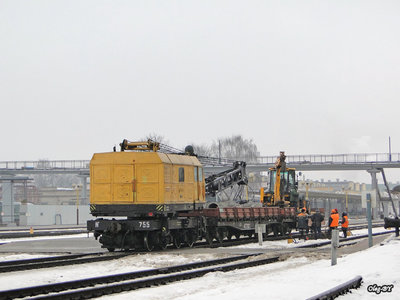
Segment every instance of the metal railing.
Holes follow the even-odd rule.
[[[316,154],[308,155],[286,155],[286,162],[290,164],[355,164],[378,163],[400,163],[400,153],[359,153],[357,154],[334,154],[320,155]],[[31,169],[38,170],[52,170],[56,169],[75,170],[86,170],[89,168],[90,160],[39,160],[37,161],[0,161],[0,170],[27,170]],[[257,158],[257,161],[247,163],[258,164],[274,164],[277,158],[276,154],[275,156],[261,156]]]
[[[28,170],[32,169],[37,170],[42,170],[65,169],[70,169],[81,170],[88,169],[90,161],[88,160],[40,160],[38,161],[4,161],[0,162],[0,169],[15,170]]]
[[[400,162],[400,153],[360,153],[356,154],[339,154],[317,155],[316,154],[310,155],[286,155],[286,163],[299,164],[355,164],[376,163],[383,162],[387,163],[394,162]],[[276,162],[277,156],[262,156],[257,158],[257,163],[268,164],[272,164]]]

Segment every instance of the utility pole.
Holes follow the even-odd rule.
[[[218,140],[218,153],[219,163],[221,163],[221,142],[222,141]]]
[[[74,187],[76,191],[76,211],[77,225],[79,225],[79,192],[82,187],[81,185],[77,184],[78,185],[74,185]]]
[[[371,194],[369,193],[366,194],[367,212],[368,230],[368,235],[369,247],[372,247],[373,243],[372,238],[372,228],[371,211]]]

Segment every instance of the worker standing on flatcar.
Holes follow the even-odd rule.
[[[298,215],[298,229],[302,238],[306,239],[306,234],[308,230],[308,216],[304,208],[303,208],[299,214]]]
[[[332,208],[331,213],[329,220],[329,229],[328,233],[329,237],[331,236],[332,230],[337,228],[339,224],[339,215],[337,209],[333,209]]]
[[[347,232],[349,223],[347,213],[345,212],[343,212],[342,215],[341,225],[342,231],[344,235],[344,238],[347,238]]]

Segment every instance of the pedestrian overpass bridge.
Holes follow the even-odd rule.
[[[332,171],[355,170],[365,170],[371,174],[372,186],[377,188],[377,183],[376,174],[382,172],[383,174],[383,169],[394,168],[400,168],[400,153],[360,153],[356,154],[339,154],[317,155],[287,155],[286,158],[287,167],[295,168],[299,171]],[[12,203],[12,195],[5,195],[4,190],[12,191],[12,183],[17,182],[26,182],[31,179],[26,175],[41,174],[75,174],[82,178],[82,199],[87,199],[86,193],[87,179],[89,175],[90,160],[39,160],[37,161],[0,161],[0,181],[3,185],[3,201]],[[277,156],[261,156],[253,161],[247,162],[247,172],[264,172],[274,166]],[[231,163],[209,163],[203,163],[206,174],[217,173],[232,166]],[[322,197],[343,197],[343,195],[338,194],[334,195],[313,195],[317,198]],[[219,162],[227,162],[227,160],[219,159],[209,161]],[[10,188],[4,189],[4,185]],[[358,198],[361,196],[354,196]]]
[[[331,171],[354,170],[364,170],[394,168],[400,168],[400,153],[360,153],[356,154],[293,155],[286,155],[287,167],[292,167],[299,171]],[[89,175],[89,160],[40,160],[36,161],[0,161],[0,175],[7,175],[46,174],[68,174]],[[261,156],[253,161],[247,162],[247,168],[248,172],[259,172],[266,171],[273,166],[278,156]],[[212,173],[231,166],[224,159],[220,159],[222,163],[211,163],[207,162],[204,166],[206,173]]]

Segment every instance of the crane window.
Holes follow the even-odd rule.
[[[184,182],[184,169],[185,168],[181,167],[179,169],[179,182]]]
[[[198,176],[199,182],[202,182],[203,178],[203,172],[202,168],[199,167],[198,170]]]
[[[194,181],[197,182],[198,182],[198,167],[194,167]]]

